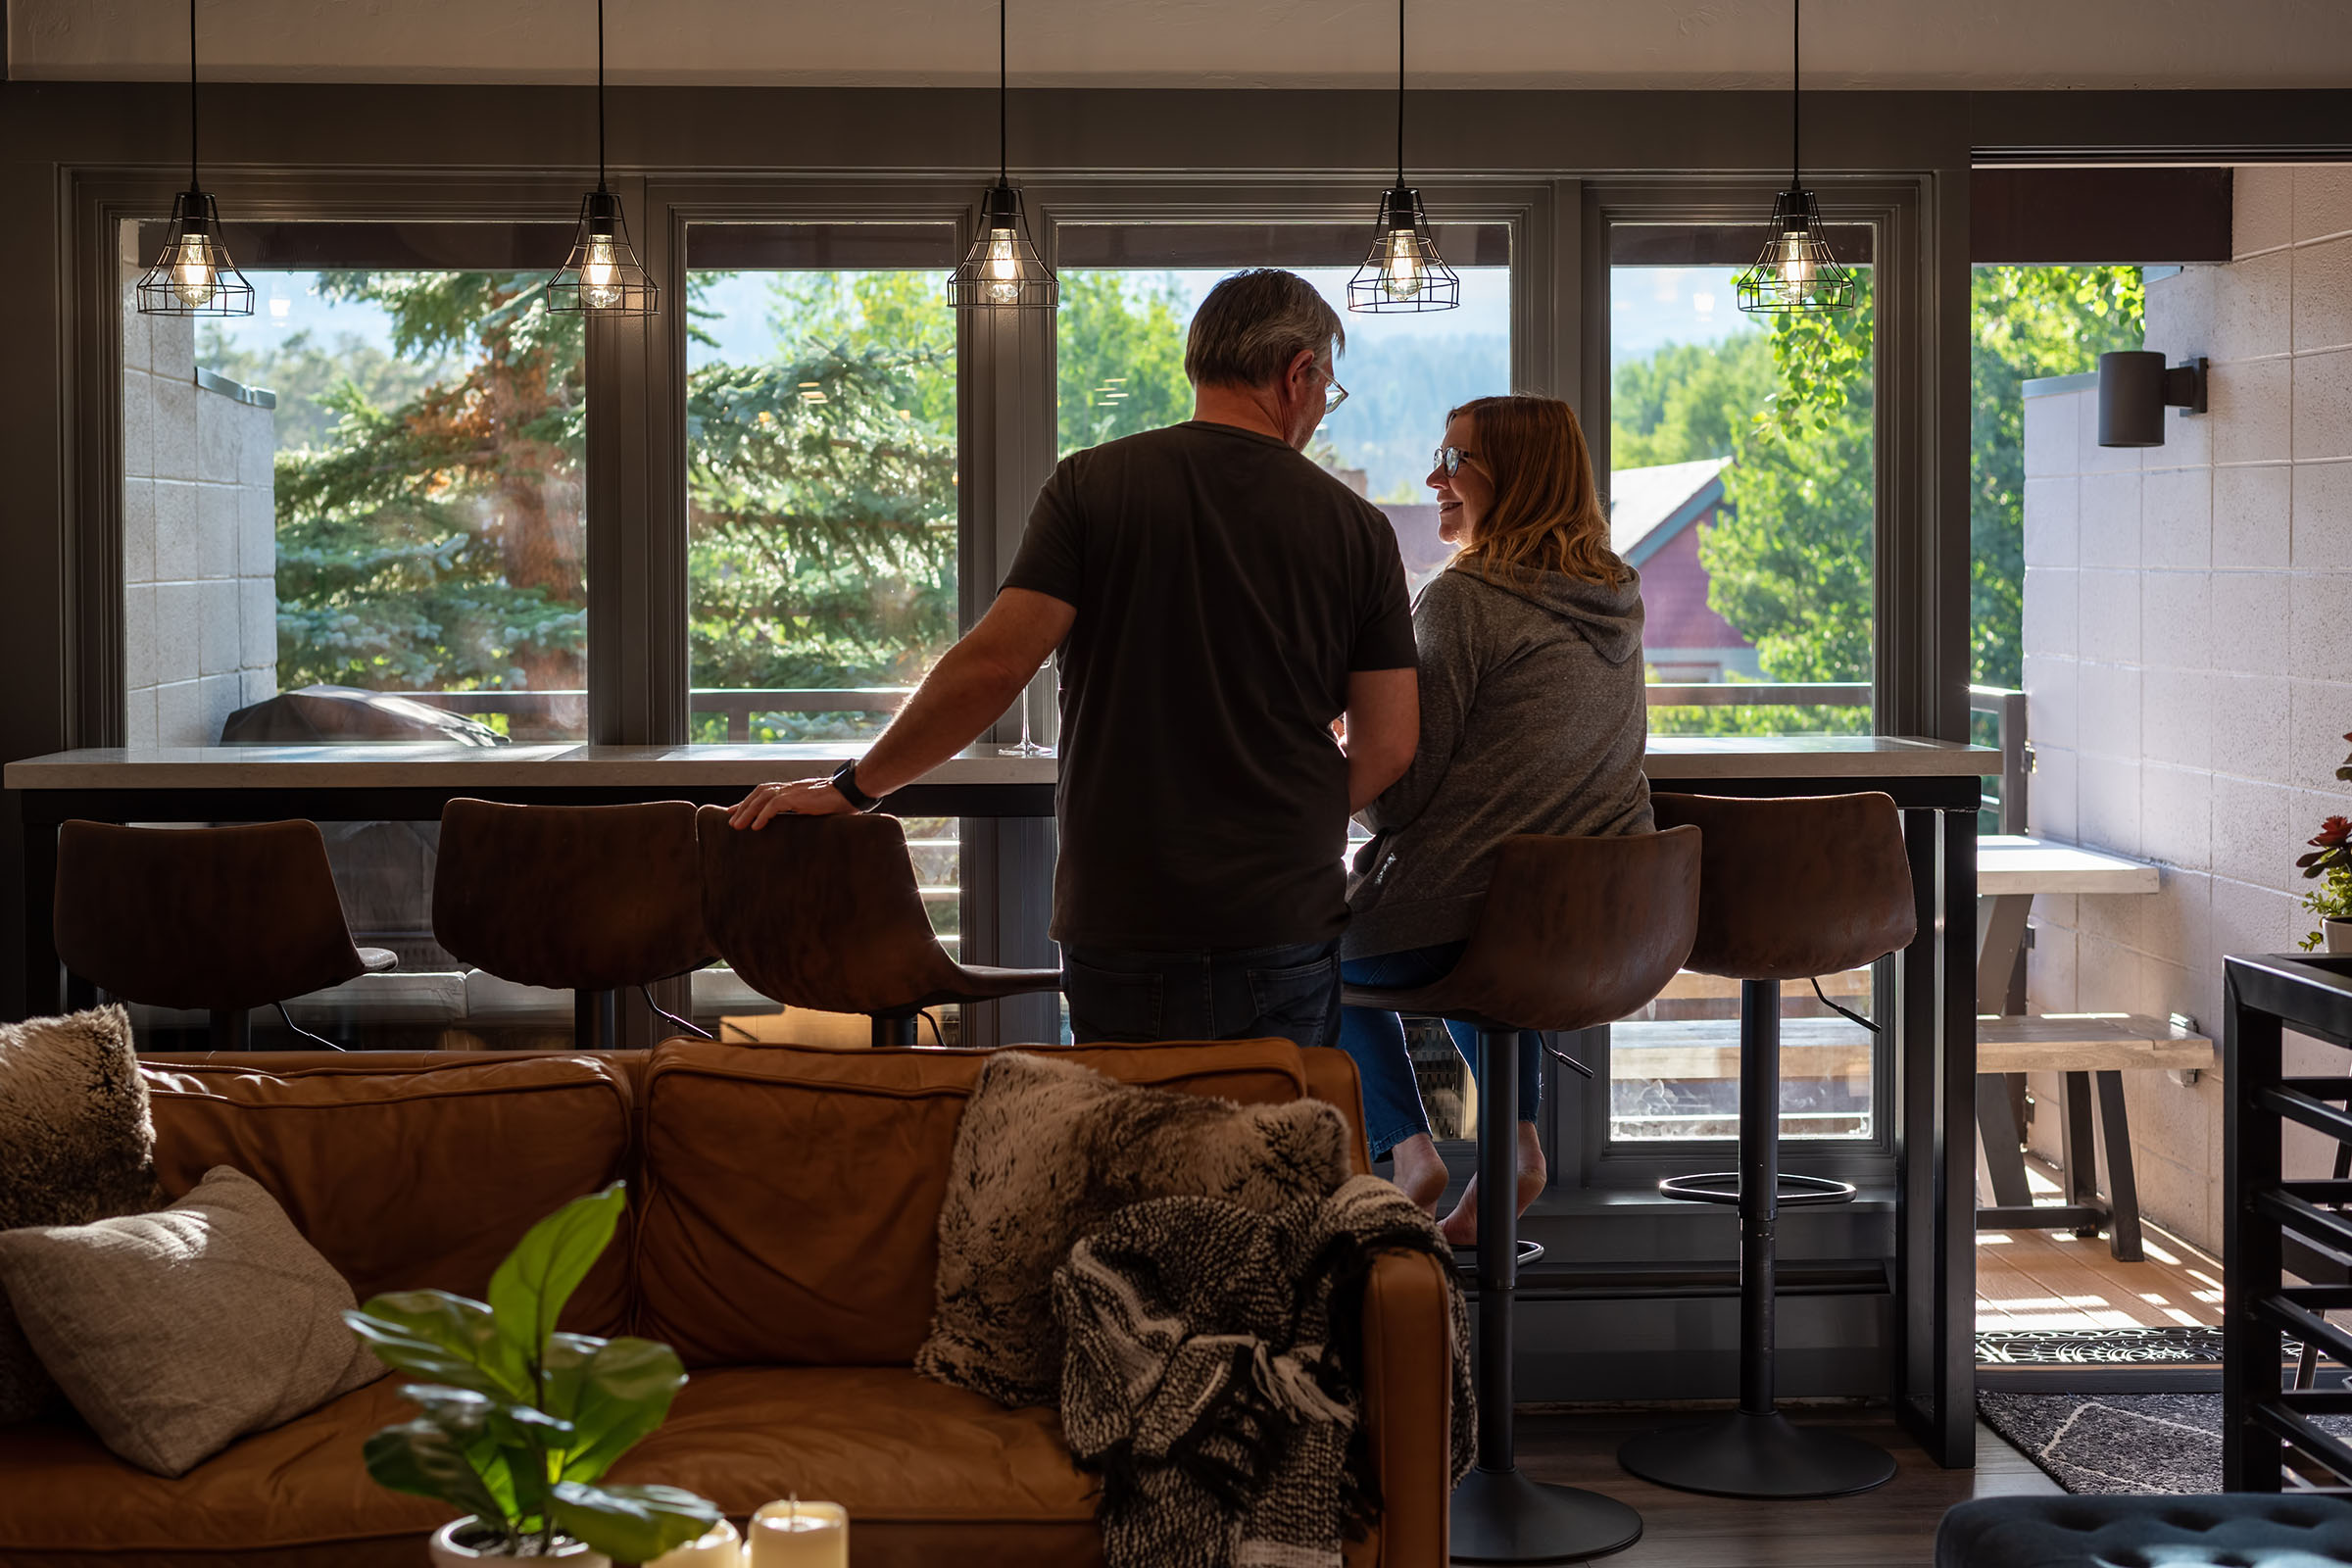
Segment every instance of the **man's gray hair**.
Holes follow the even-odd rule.
[[[1346,345],[1341,318],[1305,278],[1279,269],[1256,269],[1232,274],[1218,282],[1203,300],[1191,323],[1183,366],[1193,385],[1260,386],[1279,377],[1300,350],[1311,351],[1328,368],[1330,356]]]

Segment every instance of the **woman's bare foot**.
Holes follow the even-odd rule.
[[[1523,1214],[1541,1193],[1546,1183],[1547,1169],[1534,1123],[1523,1121],[1518,1124],[1516,1213]],[[1440,1226],[1449,1245],[1459,1248],[1476,1246],[1478,1225],[1477,1201],[1478,1184],[1475,1175],[1455,1208]]]
[[[1423,1133],[1395,1146],[1390,1152],[1394,1163],[1392,1180],[1415,1206],[1434,1217],[1437,1204],[1449,1179],[1447,1170],[1429,1134]]]

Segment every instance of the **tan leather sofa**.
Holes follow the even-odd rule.
[[[595,1054],[260,1054],[148,1060],[161,1176],[176,1196],[214,1164],[232,1164],[263,1182],[364,1298],[380,1291],[434,1286],[480,1298],[497,1262],[533,1220],[618,1176],[632,1183],[628,1221],[566,1313],[566,1329],[653,1336],[676,1347],[692,1373],[666,1425],[624,1459],[613,1479],[685,1485],[738,1516],[787,1492],[848,1505],[857,1567],[1033,1568],[1101,1562],[1088,1479],[1071,1466],[1051,1409],[1012,1410],[916,1377],[908,1367],[932,1313],[937,1225],[956,1124],[984,1053],[729,1047],[676,1040],[649,1053]],[[445,1509],[376,1488],[359,1462],[362,1440],[411,1412],[388,1377],[285,1426],[250,1436],[176,1481],[122,1463],[85,1431],[61,1425],[0,1428],[0,1565],[415,1565]],[[1370,1428],[1385,1509],[1376,1534],[1348,1550],[1349,1568],[1444,1562],[1448,1385],[1444,1279],[1432,1258],[1393,1253],[1375,1266],[1364,1306]],[[1063,1053],[1124,1079],[1253,1102],[1321,1097],[1358,1120],[1359,1094],[1349,1058],[1276,1042],[1069,1048]]]

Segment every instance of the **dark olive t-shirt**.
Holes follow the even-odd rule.
[[[1345,710],[1349,672],[1414,667],[1417,654],[1396,536],[1379,511],[1286,443],[1237,427],[1194,421],[1110,442],[1064,459],[1041,492],[1005,585],[1046,594],[1076,607],[1076,619],[1060,650],[1059,850],[1052,935],[1068,945],[1148,950],[1238,950],[1335,939],[1347,921],[1343,860],[1348,807],[1346,760],[1328,726]]]

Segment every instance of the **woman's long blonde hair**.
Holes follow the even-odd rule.
[[[1476,564],[1485,580],[1523,586],[1539,572],[1555,572],[1614,588],[1631,579],[1633,569],[1610,548],[1608,518],[1598,499],[1591,455],[1572,409],[1564,401],[1533,395],[1482,397],[1451,410],[1446,420],[1468,416],[1476,433],[1476,456],[1493,477],[1496,495],[1473,537],[1456,551],[1452,565]]]

